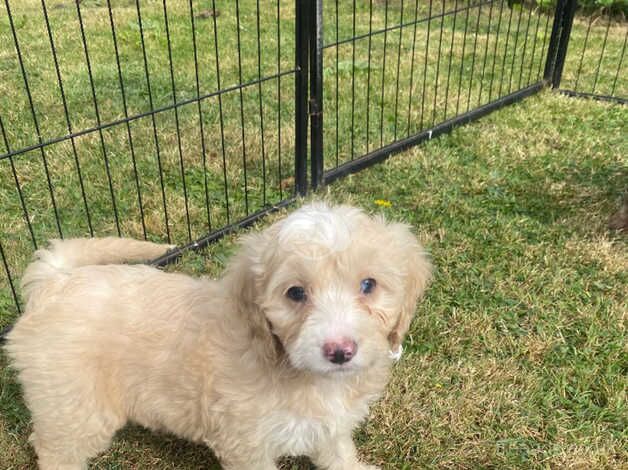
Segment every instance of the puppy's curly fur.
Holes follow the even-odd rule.
[[[49,249],[39,251],[23,277],[26,310],[9,335],[6,348],[18,373],[33,420],[32,440],[41,470],[86,468],[88,459],[107,448],[114,433],[130,420],[155,430],[165,430],[212,447],[225,469],[276,469],[275,459],[284,455],[308,455],[319,468],[350,470],[375,468],[359,463],[351,434],[386,385],[392,361],[389,353],[399,348],[430,275],[430,265],[422,248],[407,226],[369,217],[356,208],[315,203],[298,210],[261,233],[247,236],[223,278],[216,281],[163,272],[149,266],[114,264],[155,258],[170,247],[146,242],[114,238],[53,241]]]

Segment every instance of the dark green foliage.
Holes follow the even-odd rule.
[[[614,15],[618,15],[625,20],[626,16],[628,13],[628,1],[624,0],[578,0],[579,10],[581,14],[610,13]],[[556,6],[557,0],[536,0],[535,3],[543,8],[552,9]]]

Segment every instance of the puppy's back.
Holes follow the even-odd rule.
[[[45,281],[57,275],[67,274],[72,268],[91,265],[114,264],[145,261],[155,258],[167,252],[174,246],[123,238],[108,237],[104,238],[80,238],[64,240],[51,240],[48,248],[35,251],[34,259],[27,268],[21,282],[23,294],[27,302],[33,293],[45,283]]]

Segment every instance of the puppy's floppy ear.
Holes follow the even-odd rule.
[[[395,223],[388,226],[393,236],[394,249],[398,250],[403,264],[400,268],[403,274],[405,296],[398,319],[388,337],[392,353],[397,352],[408,330],[416,309],[417,302],[424,292],[431,278],[432,266],[424,249],[410,230],[408,225]]]
[[[283,347],[271,330],[271,326],[259,303],[259,298],[266,272],[267,257],[272,249],[272,236],[267,228],[265,232],[249,235],[243,238],[240,251],[229,265],[227,275],[232,297],[236,303],[237,312],[249,326],[251,337],[261,359],[272,364],[277,361],[283,352]]]

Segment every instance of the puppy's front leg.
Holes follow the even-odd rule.
[[[320,443],[315,454],[311,456],[313,462],[318,469],[335,470],[379,470],[379,467],[365,464],[359,462],[355,445],[350,434],[345,435],[334,435]]]
[[[275,463],[272,459],[253,459],[251,458],[247,459],[243,458],[241,459],[221,459],[221,465],[223,470],[242,470],[246,469],[267,470],[279,470]]]

